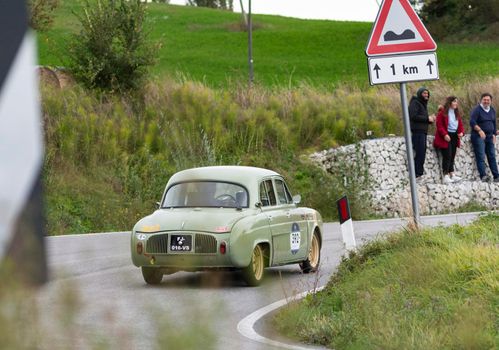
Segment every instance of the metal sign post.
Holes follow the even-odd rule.
[[[402,107],[405,139],[409,174],[411,193],[414,222],[417,228],[420,223],[420,219],[417,188],[416,182],[414,160],[409,116],[408,111],[408,107],[406,89],[406,82],[400,84],[400,91]]]
[[[249,75],[249,84],[251,87],[254,79],[253,67],[252,46],[252,25],[251,4],[251,0],[249,0],[248,11],[248,23],[247,21],[248,26],[247,31],[248,29],[248,53]]]

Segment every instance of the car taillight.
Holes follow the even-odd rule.
[[[137,254],[141,255],[143,251],[143,244],[142,242],[138,242],[136,248]]]
[[[226,242],[224,241],[223,240],[220,244],[220,252],[223,256],[226,252]]]

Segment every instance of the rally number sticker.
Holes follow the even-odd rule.
[[[292,226],[290,237],[290,241],[291,253],[295,254],[299,251],[301,239],[301,234],[299,226],[297,223],[293,223]]]

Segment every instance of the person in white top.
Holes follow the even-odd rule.
[[[436,130],[434,142],[434,147],[440,150],[442,157],[443,184],[448,184],[462,180],[455,173],[454,165],[457,148],[460,147],[460,140],[464,134],[464,126],[462,120],[460,111],[458,107],[458,99],[454,96],[450,96],[446,98],[444,106],[439,109],[436,120]]]

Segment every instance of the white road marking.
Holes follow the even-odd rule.
[[[300,345],[291,345],[267,338],[259,334],[255,331],[254,326],[259,319],[260,319],[269,313],[289,303],[289,302],[298,300],[303,298],[309,294],[323,290],[324,286],[321,287],[306,291],[297,295],[290,299],[282,299],[255,311],[241,320],[237,325],[237,329],[240,334],[250,339],[264,344],[278,347],[286,349],[301,350],[318,349],[315,347],[313,348]]]

